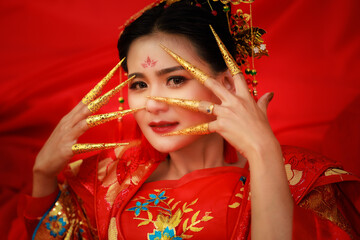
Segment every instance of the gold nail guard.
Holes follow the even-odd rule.
[[[89,110],[93,113],[97,112],[101,107],[108,103],[111,98],[112,97],[117,93],[131,80],[136,76],[132,76],[132,77],[123,82],[113,89],[108,92],[102,96],[91,102],[88,106]]]
[[[204,135],[212,133],[209,130],[209,123],[204,123],[202,124],[184,129],[168,133],[162,135],[165,136],[170,136],[187,135]]]
[[[82,102],[83,103],[86,105],[88,104],[95,99],[100,96],[101,92],[104,87],[109,81],[113,76],[117,70],[121,65],[125,59],[126,58],[123,58],[105,77],[91,90],[87,93],[85,97],[83,97]]]
[[[194,100],[188,100],[184,99],[174,98],[158,97],[148,96],[148,98],[154,100],[166,103],[170,105],[178,106],[195,112],[199,112],[200,101]]]
[[[72,146],[72,150],[74,154],[79,154],[93,151],[114,148],[122,146],[127,146],[130,144],[128,143],[86,143],[82,144],[75,144]]]
[[[126,115],[144,109],[144,107],[142,108],[131,109],[120,111],[103,114],[95,115],[87,117],[86,121],[88,126],[91,128],[116,119],[121,118]]]
[[[241,70],[232,56],[228,51],[226,47],[217,34],[211,25],[209,25],[212,32],[215,38],[222,55],[225,62],[229,70],[233,77],[234,76],[238,74],[241,73]]]
[[[209,76],[182,58],[178,55],[173,52],[169,49],[161,44],[159,45],[170,55],[181,65],[195,78],[202,84],[209,78]]]

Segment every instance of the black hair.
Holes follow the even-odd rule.
[[[221,54],[214,37],[210,29],[209,24],[213,27],[231,54],[235,57],[235,45],[229,31],[228,23],[226,14],[223,10],[224,5],[219,2],[215,2],[211,1],[211,9],[206,0],[202,5],[192,0],[182,0],[167,7],[164,2],[148,10],[132,23],[125,28],[118,41],[118,48],[120,59],[127,56],[131,43],[138,38],[158,32],[182,35],[189,39],[195,48],[199,56],[203,61],[207,62],[215,73],[222,72],[227,69],[226,65],[222,58]],[[128,71],[126,59],[122,66],[125,71]],[[215,10],[217,14],[213,14]]]

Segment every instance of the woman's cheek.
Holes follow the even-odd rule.
[[[128,98],[130,110],[131,109],[143,107],[145,106],[145,97],[142,96],[137,94],[131,93],[129,93]]]

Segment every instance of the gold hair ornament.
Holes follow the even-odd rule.
[[[144,109],[144,107],[141,108],[131,109],[120,111],[102,114],[90,116],[86,118],[87,125],[91,128],[116,119],[121,118],[126,115]]]
[[[237,10],[235,14],[232,14],[229,22],[229,26],[231,26],[231,33],[236,45],[237,58],[237,62],[244,66],[245,70],[245,77],[249,88],[249,92],[253,95],[254,99],[257,100],[258,93],[257,89],[258,81],[256,80],[256,76],[257,72],[255,68],[255,58],[259,58],[263,56],[268,56],[268,52],[262,38],[262,35],[266,33],[262,28],[253,27],[252,20],[252,1],[248,1],[250,13],[246,14],[240,9]]]
[[[209,134],[211,133],[209,129],[209,123],[204,123],[202,124],[184,129],[168,133],[161,135],[164,136],[171,136],[188,135],[204,135]]]
[[[108,149],[114,148],[122,146],[126,146],[130,144],[128,143],[85,143],[83,144],[75,144],[72,146],[72,150],[74,154],[79,154],[94,151]]]
[[[85,97],[83,97],[82,102],[86,105],[88,104],[95,99],[100,96],[101,92],[104,87],[109,81],[113,76],[117,70],[121,65],[125,59],[126,58],[123,58],[105,77],[91,90],[87,93]]]

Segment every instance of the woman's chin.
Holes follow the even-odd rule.
[[[199,137],[197,136],[162,136],[162,137],[154,139],[150,139],[148,138],[149,143],[158,151],[162,153],[169,153],[178,151],[188,146]]]

